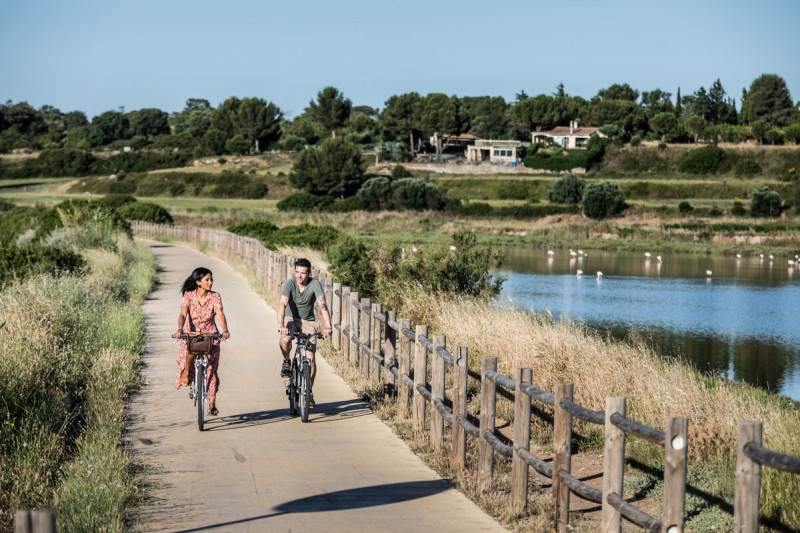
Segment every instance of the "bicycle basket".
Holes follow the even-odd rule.
[[[187,335],[187,341],[186,341],[188,353],[192,355],[202,355],[210,353],[213,345],[212,340],[212,336],[209,334],[190,332]]]

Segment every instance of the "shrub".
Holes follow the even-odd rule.
[[[738,198],[734,200],[733,205],[731,210],[731,214],[735,216],[743,216],[747,214],[747,211],[744,206],[742,201]]]
[[[0,287],[13,280],[23,278],[31,274],[38,273],[69,271],[76,271],[83,268],[84,262],[80,254],[67,250],[50,247],[34,245],[21,247],[13,244],[0,245]]]
[[[41,213],[33,207],[14,207],[6,211],[0,212],[0,244],[13,243],[20,235],[33,228],[38,224],[39,218]]]
[[[126,220],[119,215],[116,211],[103,206],[92,206],[84,199],[71,199],[64,201],[43,213],[40,217],[40,224],[34,236],[34,240],[40,240],[44,238],[56,229],[64,227],[80,227],[96,220],[108,225],[116,231],[120,231],[132,237],[132,232]]]
[[[460,203],[459,204],[449,206],[450,209],[459,213],[470,216],[490,216],[493,212],[493,208],[490,204],[483,202],[476,202]]]
[[[398,180],[403,178],[407,178],[414,177],[412,173],[402,165],[397,165],[392,168],[391,175],[392,180]]]
[[[391,201],[393,207],[399,209],[426,210],[424,209],[439,210],[443,209],[445,203],[444,196],[439,188],[434,184],[413,178],[403,178],[391,183],[392,192]]]
[[[642,140],[641,136],[637,135],[635,135],[631,137],[630,143],[631,147],[637,147],[641,145]]]
[[[137,202],[136,198],[128,194],[109,194],[95,201],[95,205],[106,207],[112,209],[116,209],[127,204]]]
[[[297,157],[289,177],[292,185],[317,195],[325,194],[337,197],[346,197],[355,194],[364,181],[364,173],[368,164],[362,157],[360,148],[354,144],[347,142],[342,137],[335,137],[324,140],[320,148],[311,147],[302,151]]]
[[[267,185],[261,182],[255,182],[250,188],[248,192],[247,197],[251,199],[261,199],[265,197],[268,193],[268,189]]]
[[[326,253],[326,258],[329,263],[329,268],[336,281],[350,287],[352,291],[357,291],[362,297],[374,297],[376,288],[376,270],[371,261],[369,251],[363,242],[348,235],[329,247]]]
[[[621,212],[627,207],[624,195],[621,189],[616,185],[609,182],[593,184],[586,187],[583,199],[583,210],[585,215],[591,218],[600,219],[615,215]]]
[[[678,206],[679,212],[682,214],[687,214],[694,210],[694,209],[691,204],[687,201],[681,201]]]
[[[117,213],[126,220],[137,220],[155,223],[173,225],[173,219],[168,210],[157,204],[149,202],[136,202],[134,203],[129,203],[117,208]]]
[[[17,206],[15,204],[2,199],[0,199],[0,212],[2,212],[10,210]]]
[[[391,204],[392,183],[389,178],[381,176],[368,179],[361,187],[356,195],[360,202],[370,210],[376,211],[389,208]],[[397,168],[403,168],[399,166]]]
[[[718,217],[722,215],[724,213],[717,207],[719,206],[712,206],[712,207],[709,212],[709,216],[714,217]]]
[[[743,158],[736,162],[735,169],[735,173],[739,175],[750,175],[757,174],[761,172],[761,167],[757,162],[750,158]]]
[[[553,203],[568,204],[576,204],[581,201],[585,187],[585,182],[573,174],[568,174],[555,182],[547,194],[548,200]]]
[[[334,201],[328,208],[332,212],[349,212],[361,210],[366,210],[367,208],[361,200],[356,196],[352,196],[347,198]]]
[[[679,171],[693,174],[705,174],[717,172],[722,164],[725,157],[725,152],[715,145],[709,145],[704,147],[691,150],[684,154],[679,164]]]
[[[235,234],[255,238],[265,242],[271,242],[271,237],[278,228],[275,224],[263,219],[252,219],[236,223],[228,227],[226,230]]]
[[[302,150],[309,144],[305,138],[300,137],[293,135],[288,135],[281,143],[283,150],[290,151],[298,151]]]
[[[766,186],[756,188],[752,192],[752,196],[750,204],[750,215],[756,217],[779,217],[783,208],[780,195],[776,192],[771,190]]]
[[[277,210],[286,211],[297,210],[307,212],[312,210],[319,202],[319,197],[305,191],[301,191],[287,196],[276,204]]]
[[[286,226],[275,231],[272,236],[273,241],[276,245],[303,246],[318,250],[324,250],[340,239],[343,235],[339,230],[329,225],[314,225],[306,223],[303,224]]]
[[[586,168],[588,164],[587,154],[583,155],[564,155],[558,154],[552,155],[543,151],[539,151],[533,155],[529,155],[523,160],[526,167],[548,170],[558,172],[569,171],[575,168]]]

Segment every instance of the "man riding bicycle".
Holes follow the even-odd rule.
[[[281,335],[280,346],[283,358],[281,377],[290,377],[291,373],[290,355],[292,347],[292,340],[288,333],[292,330],[308,334],[316,333],[319,325],[316,319],[314,311],[314,304],[318,303],[325,326],[323,330],[323,338],[327,338],[332,332],[330,316],[322,285],[317,279],[311,277],[311,264],[307,259],[301,258],[295,262],[294,277],[287,280],[282,287],[278,309],[278,324]],[[310,360],[311,378],[311,386],[313,390],[316,371],[315,359],[316,339],[312,338],[307,349],[307,354]],[[309,407],[314,407],[315,403],[312,395]]]

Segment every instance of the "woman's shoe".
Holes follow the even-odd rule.
[[[217,416],[219,413],[218,409],[217,410],[216,406],[210,408],[209,413],[210,416]]]

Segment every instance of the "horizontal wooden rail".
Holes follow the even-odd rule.
[[[440,399],[437,398],[433,400],[433,404],[436,409],[447,422],[451,424],[453,423],[453,417],[452,413],[451,413]]]
[[[555,396],[551,393],[542,390],[530,384],[525,383],[520,385],[520,390],[524,393],[530,397],[548,405],[553,406],[555,403]]]
[[[568,487],[570,491],[588,501],[596,503],[602,503],[602,490],[592,487],[576,478],[567,472],[562,470],[558,474],[558,479]]]
[[[666,436],[664,432],[649,427],[631,420],[619,414],[611,415],[610,421],[617,427],[626,433],[633,435],[658,445],[664,445]]]
[[[534,455],[530,451],[523,449],[515,450],[521,458],[530,466],[540,474],[548,478],[552,478],[553,474],[552,470],[552,466]]]
[[[750,459],[758,464],[786,472],[800,474],[800,457],[779,453],[756,444],[752,443],[748,443],[743,448],[745,455]]]
[[[573,416],[586,421],[597,424],[602,425],[605,423],[605,412],[590,410],[579,405],[565,398],[560,401],[560,405],[564,410],[568,412]]]
[[[516,387],[516,381],[509,377],[502,374],[500,374],[495,371],[488,371],[486,374],[487,378],[495,383],[513,391]]]
[[[506,457],[511,457],[513,454],[513,447],[505,444],[492,432],[484,431],[482,435],[483,439],[487,441],[495,451]]]
[[[606,501],[617,510],[626,518],[638,526],[643,528],[647,531],[654,533],[660,533],[663,529],[663,523],[659,520],[651,516],[625,501],[617,493],[611,493],[606,496]]]

